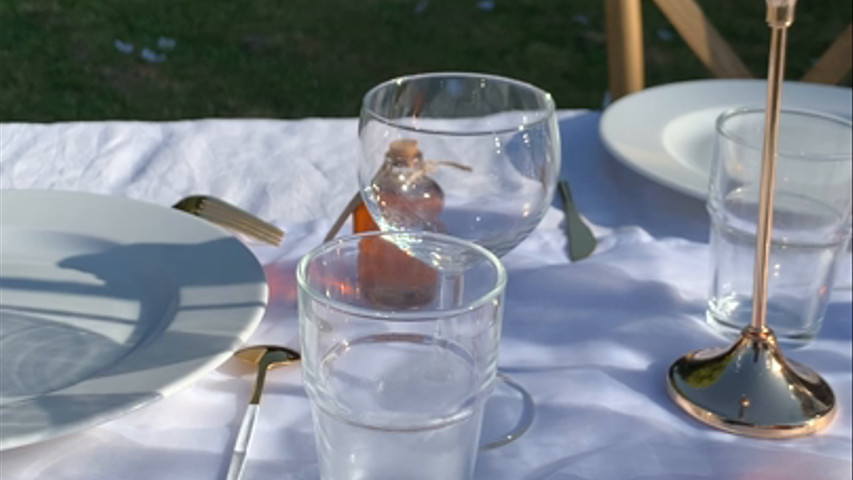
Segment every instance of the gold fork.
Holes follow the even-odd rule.
[[[226,228],[275,246],[279,245],[284,235],[282,230],[258,218],[253,215],[214,197],[203,195],[194,195],[182,199],[172,207],[199,217]]]

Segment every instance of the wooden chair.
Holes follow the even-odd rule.
[[[604,0],[606,27],[610,95],[613,100],[644,88],[643,36],[642,27],[641,0]],[[709,21],[695,0],[653,0],[699,59],[714,76],[721,78],[750,78],[752,74],[725,40]],[[850,72],[853,55],[853,23],[850,24],[801,80],[808,82],[833,84],[840,82]]]

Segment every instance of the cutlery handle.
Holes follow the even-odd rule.
[[[246,410],[239,430],[231,458],[226,478],[226,480],[239,480],[244,470],[246,456],[252,436],[258,413],[259,408],[259,404],[249,404]]]
[[[350,214],[360,205],[362,201],[360,192],[357,192],[352,198],[336,220],[324,238],[323,242],[325,243],[331,241],[336,235],[347,219]]]

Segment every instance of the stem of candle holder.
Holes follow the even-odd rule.
[[[776,181],[776,162],[778,139],[780,127],[781,95],[785,57],[785,48],[787,36],[787,26],[780,28],[772,28],[771,41],[771,53],[768,78],[768,86],[766,108],[759,201],[753,293],[753,306],[751,324],[755,330],[764,330],[766,326],[766,318],[770,255],[772,244],[772,231],[774,203],[774,193]]]
[[[784,76],[788,27],[793,23],[795,0],[768,0],[767,20],[771,30],[770,56],[768,70],[768,82],[765,115],[765,124],[763,140],[761,178],[759,198],[759,209],[756,239],[756,249],[753,292],[753,304],[751,324],[756,331],[766,330],[766,315],[770,256],[772,243],[772,233],[774,194],[776,179],[776,161],[780,122],[782,88]]]

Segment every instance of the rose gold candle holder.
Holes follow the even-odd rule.
[[[763,438],[787,438],[815,433],[830,423],[836,412],[835,396],[828,384],[815,372],[783,356],[771,329],[766,326],[768,280],[771,243],[777,147],[778,143],[781,96],[788,28],[793,24],[796,0],[767,0],[768,12],[767,19],[772,32],[768,73],[768,85],[761,178],[754,278],[752,320],[732,347],[696,351],[683,356],[670,367],[667,377],[667,390],[672,399],[691,416],[709,425],[732,433]]]

